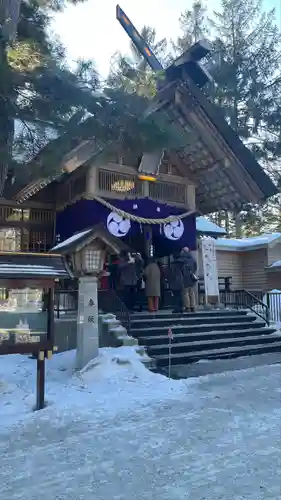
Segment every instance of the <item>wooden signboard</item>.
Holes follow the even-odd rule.
[[[205,298],[207,304],[219,304],[219,291],[218,276],[216,254],[216,243],[215,239],[208,237],[204,237],[201,241],[203,268],[204,276]]]
[[[70,277],[68,272],[60,255],[4,252],[0,254],[0,355],[17,354],[31,354],[37,361],[37,386],[36,409],[44,408],[45,390],[45,359],[50,358],[54,351],[54,283],[60,278]]]

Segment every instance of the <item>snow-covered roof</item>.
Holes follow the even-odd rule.
[[[196,218],[196,228],[197,232],[208,234],[219,234],[223,235],[227,232],[222,228],[217,225],[206,218],[202,216]]]
[[[51,249],[51,252],[58,253],[66,253],[81,249],[95,239],[101,239],[106,245],[109,248],[115,253],[117,253],[122,250],[130,251],[130,248],[123,242],[119,240],[121,239],[115,237],[105,228],[103,224],[99,224],[94,226],[89,229],[79,232],[75,234],[63,241],[59,243]]]
[[[36,276],[46,276],[65,277],[66,273],[65,269],[55,269],[52,267],[48,266],[32,265],[28,264],[24,265],[20,264],[0,264],[0,275],[12,274],[16,276],[20,274]]]
[[[75,242],[78,242],[79,239],[81,238],[81,239],[89,233],[91,232],[91,229],[89,229],[75,234],[62,242],[58,243],[55,247],[52,248],[52,251],[56,251],[62,249],[67,246]]]
[[[281,268],[281,260],[277,261],[273,263],[269,266],[269,269],[280,268]]]
[[[70,277],[70,275],[66,268],[61,255],[24,253],[2,252],[0,254],[0,279],[5,279],[48,278],[65,278]]]
[[[281,233],[272,233],[270,234],[263,234],[259,236],[252,237],[240,239],[236,239],[220,238],[216,240],[216,245],[217,249],[226,250],[238,251],[253,250],[258,248],[263,247],[276,243],[278,239],[281,239]]]

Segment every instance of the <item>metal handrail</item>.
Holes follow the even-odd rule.
[[[251,307],[249,308],[253,311],[260,317],[263,319],[265,319],[266,323],[269,325],[270,310],[267,304],[266,304],[257,297],[250,292],[246,290],[244,290],[245,295],[251,298],[251,300],[254,300],[256,304],[257,304],[263,307],[264,310],[265,308],[265,317],[263,318],[261,314],[260,314]]]
[[[235,290],[227,292],[221,292],[220,295],[221,302],[225,305],[229,305],[233,306],[237,308],[242,307],[248,308],[263,320],[269,325],[270,311],[269,307],[262,301],[257,297],[250,292],[244,289],[240,290]],[[256,304],[262,307],[265,313],[263,314],[253,308]],[[229,298],[231,299],[233,298],[235,300],[228,300]]]
[[[127,330],[128,335],[131,328],[131,315],[129,310],[124,303],[118,294],[114,290],[110,289],[100,289],[98,292],[98,302],[99,310],[105,313],[113,313],[116,317]]]

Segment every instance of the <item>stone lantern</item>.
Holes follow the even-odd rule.
[[[76,368],[80,371],[89,361],[98,356],[99,348],[98,310],[98,276],[103,269],[105,254],[105,248],[103,242],[99,240],[96,240],[73,254],[72,262],[74,274],[79,277],[78,298],[77,335]]]
[[[119,253],[120,249],[119,247],[120,243],[116,244],[116,239],[111,237],[104,229],[99,226],[74,235],[63,242],[54,247],[50,252],[58,252],[64,255],[66,261],[73,275],[78,278],[79,287],[78,292],[77,338],[76,369],[81,370],[90,361],[98,355],[99,347],[98,309],[98,278],[103,268],[106,253]]]

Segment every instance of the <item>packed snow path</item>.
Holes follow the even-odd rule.
[[[281,365],[273,365],[252,369],[209,376],[190,381],[167,381],[167,394],[158,399],[151,388],[151,402],[147,396],[144,402],[136,380],[130,384],[135,384],[134,394],[140,396],[139,400],[128,395],[129,385],[124,382],[124,405],[115,411],[108,411],[100,407],[101,401],[96,404],[94,387],[87,407],[68,404],[67,408],[53,403],[49,408],[26,418],[11,429],[1,426],[0,439],[1,464],[0,471],[1,498],[12,500],[180,500],[263,500],[280,500],[281,470]],[[170,394],[168,383],[178,384],[179,389]],[[61,400],[65,397],[66,386],[60,393]],[[151,375],[156,385],[160,380],[157,376]],[[122,400],[122,390],[117,397]]]

